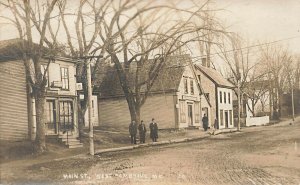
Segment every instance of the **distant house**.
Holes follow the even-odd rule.
[[[92,117],[91,121],[94,127],[95,126],[99,126],[98,107],[98,96],[96,95],[92,95],[92,98],[91,119]],[[85,127],[89,127],[88,112],[88,107],[85,113],[84,120],[84,125]]]
[[[16,50],[17,40],[0,41],[0,92],[1,96],[0,101],[0,128],[2,132],[0,135],[0,140],[13,140],[34,139],[36,134],[35,107],[35,100],[31,92],[31,88],[26,81],[26,77],[24,63],[21,59],[19,54],[15,54],[13,55],[6,51]],[[49,60],[47,58],[43,58],[41,67],[42,73],[47,77],[48,81],[46,88],[45,119],[46,135],[61,136],[67,131],[69,135],[78,136],[77,109],[77,102],[76,81],[75,77],[76,71],[76,64],[72,59],[61,57],[57,57],[51,61],[47,70],[46,71]]]
[[[206,111],[210,112],[210,105],[206,98],[201,93],[197,79],[190,64],[191,58],[185,55],[186,56],[171,57],[168,61],[165,67],[158,76],[152,87],[148,97],[141,109],[141,118],[145,123],[149,123],[153,117],[157,121],[160,129],[196,127],[201,127],[202,111],[202,107],[206,107]],[[128,106],[124,95],[116,72],[114,69],[108,70],[106,76],[100,86],[99,106],[99,114],[100,124],[109,126],[127,128],[131,120]]]
[[[225,128],[230,128],[234,127],[233,118],[233,93],[234,85],[224,78],[220,73],[215,70],[211,68],[199,65],[195,65],[196,73],[202,87],[203,87],[205,95],[208,99],[211,105],[211,114],[208,115],[209,119],[213,120],[218,119],[218,124],[220,129]]]

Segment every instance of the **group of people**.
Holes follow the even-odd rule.
[[[147,131],[146,126],[143,121],[142,119],[141,122],[138,126],[137,123],[133,120],[132,120],[129,126],[129,131],[131,139],[131,144],[136,144],[136,136],[138,131],[139,133],[139,137],[140,143],[145,143],[146,135]],[[158,126],[153,117],[152,120],[150,124],[149,125],[150,133],[150,137],[154,143],[155,142],[156,142],[158,138]],[[207,131],[208,127],[208,118],[206,114],[205,113],[202,119],[203,127],[204,131]],[[214,129],[218,129],[218,122],[215,118]]]
[[[202,119],[203,127],[204,131],[207,131],[208,127],[208,118],[206,114],[205,113]],[[214,129],[219,129],[218,126],[218,121],[219,120],[215,119],[214,123],[213,127],[214,125]]]
[[[142,119],[141,122],[138,126],[134,120],[130,123],[129,127],[129,131],[131,139],[131,144],[136,144],[136,139],[137,131],[139,131],[140,141],[140,143],[145,143],[146,133],[147,131],[146,126],[143,121]],[[155,142],[156,142],[158,138],[158,128],[157,124],[154,119],[153,117],[152,120],[150,124],[149,125],[150,133],[150,137],[154,143]]]

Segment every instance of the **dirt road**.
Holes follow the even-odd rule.
[[[76,158],[33,165],[29,167],[24,171],[23,176],[16,176],[12,179],[5,179],[16,182],[45,182],[45,181],[64,184],[70,183],[74,184],[112,184],[116,185],[121,184],[186,184],[300,184],[300,152],[299,148],[300,138],[300,122],[293,125],[279,126],[274,126],[245,129],[241,132],[214,136],[200,141],[148,148],[137,149],[137,150],[107,154],[98,157],[90,158],[86,156]]]

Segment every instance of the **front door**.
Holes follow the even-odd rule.
[[[188,104],[188,125],[191,126],[193,125],[193,113],[192,104]]]
[[[71,101],[60,101],[59,104],[59,131],[62,132],[72,131],[74,129],[73,114],[73,102]]]
[[[228,124],[229,122],[228,117],[229,119],[228,112],[228,111],[223,112],[225,113],[225,128],[228,128]]]
[[[56,115],[56,111],[55,100],[47,100],[45,106],[45,111],[46,123],[45,128],[46,126],[46,134],[49,135],[56,134],[57,132]]]

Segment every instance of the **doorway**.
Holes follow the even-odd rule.
[[[223,112],[225,113],[225,128],[228,128],[229,121],[228,118],[229,120],[228,111]]]
[[[46,134],[49,135],[53,134],[57,134],[57,130],[56,117],[56,109],[55,100],[47,100],[45,106],[46,123]]]
[[[73,102],[71,101],[60,101],[59,104],[59,131],[61,132],[72,131],[74,129],[73,114]]]
[[[192,104],[188,104],[188,124],[189,126],[193,126],[193,111]]]

